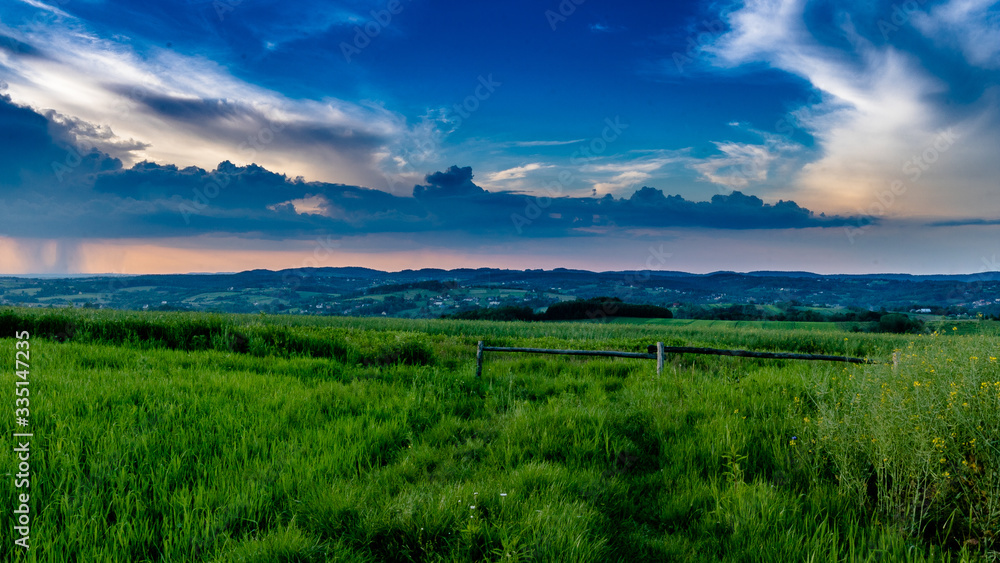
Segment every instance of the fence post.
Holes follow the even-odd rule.
[[[660,376],[663,368],[664,360],[664,347],[663,342],[657,342],[657,375]]]
[[[484,343],[480,340],[478,343],[476,358],[477,365],[476,370],[476,376],[477,378],[481,377],[483,356],[483,349]]]

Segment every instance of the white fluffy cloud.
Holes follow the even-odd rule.
[[[765,146],[730,142],[716,142],[716,146],[723,155],[700,160],[692,163],[691,167],[700,173],[705,180],[729,189],[739,189],[747,187],[752,182],[759,182],[767,179],[769,167],[777,156]]]
[[[523,179],[531,172],[547,168],[551,168],[551,166],[536,162],[491,173],[487,177],[490,182],[497,182],[515,179]]]
[[[809,108],[800,124],[815,138],[821,157],[805,165],[785,189],[771,194],[793,198],[804,205],[850,212],[867,209],[896,181],[905,182],[906,190],[884,209],[887,215],[1000,213],[1000,201],[983,206],[983,195],[994,187],[981,183],[983,178],[1000,172],[996,159],[986,155],[981,147],[997,145],[996,117],[996,92],[989,91],[957,112],[945,101],[956,87],[938,74],[926,58],[941,55],[941,49],[960,48],[971,65],[987,66],[995,63],[1000,34],[996,15],[986,16],[986,1],[956,0],[933,9],[931,14],[913,13],[909,20],[938,45],[939,53],[917,53],[877,38],[865,38],[852,18],[871,17],[872,6],[853,15],[849,6],[820,23],[839,36],[839,42],[815,35],[808,23],[808,5],[804,0],[750,0],[726,16],[731,29],[705,50],[718,67],[730,68],[749,63],[763,63],[805,79],[822,95],[823,101]],[[707,161],[698,168],[707,178],[718,174],[713,164],[746,161],[767,162],[771,155],[765,151],[731,143],[718,145],[726,156],[717,162]],[[946,152],[928,152],[946,131],[956,138]],[[934,159],[917,174],[908,172],[925,153]],[[874,14],[872,22],[891,19],[892,8],[887,6],[885,15]]]
[[[689,160],[685,151],[670,151],[659,150],[640,155],[631,153],[622,158],[609,162],[594,162],[581,167],[582,174],[590,179],[596,195],[610,194],[617,195],[622,195],[639,186],[654,177],[654,173],[666,174],[666,169],[673,164],[681,164]]]
[[[970,63],[986,68],[995,69],[1000,68],[1000,15],[994,0],[950,0],[952,1],[931,8],[929,12],[919,12],[913,15],[913,22],[927,37],[940,43],[958,46]]]
[[[53,8],[48,16],[16,29],[0,24],[0,32],[33,47],[38,54],[27,55],[0,50],[0,63],[6,70],[7,93],[17,103],[42,111],[55,110],[66,123],[73,124],[81,145],[97,146],[129,164],[142,160],[212,168],[225,159],[241,165],[254,162],[268,169],[313,180],[348,183],[384,188],[388,182],[382,166],[393,159],[395,146],[429,144],[416,139],[435,135],[432,127],[413,126],[401,115],[378,104],[353,103],[337,99],[294,99],[235,77],[227,68],[209,59],[154,47],[137,50],[126,37],[101,38],[72,16]]]

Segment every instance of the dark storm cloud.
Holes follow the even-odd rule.
[[[345,126],[317,125],[313,123],[297,121],[275,121],[253,106],[240,102],[222,99],[184,98],[153,93],[128,86],[109,86],[110,90],[125,96],[148,109],[154,114],[172,122],[180,122],[193,129],[203,132],[206,137],[231,140],[235,145],[266,145],[274,142],[286,145],[309,147],[324,146],[340,151],[353,152],[368,151],[387,143],[388,139],[373,132]]]
[[[32,190],[46,192],[67,190],[91,173],[118,169],[121,165],[120,161],[100,151],[78,146],[75,139],[68,135],[68,129],[39,114],[31,109],[14,104],[8,96],[0,95],[0,148],[0,194],[10,189],[30,186]]]
[[[224,207],[260,207],[303,196],[303,191],[283,175],[276,174],[256,165],[238,167],[225,160],[212,172],[193,166],[184,168],[147,162],[141,162],[132,167],[97,177],[94,184],[95,191],[119,196],[153,200],[175,198],[196,198],[200,192],[208,192],[214,205]]]
[[[6,52],[8,55],[37,57],[44,58],[44,54],[34,46],[4,34],[0,34],[0,51]]]
[[[423,199],[465,197],[472,197],[484,195],[486,191],[472,182],[473,175],[471,167],[465,167],[451,166],[447,171],[434,173],[426,176],[427,185],[418,185],[414,187],[413,194],[416,199]]]
[[[0,138],[0,172],[7,181],[20,177],[21,167],[39,168],[41,163],[46,163],[56,157],[59,151],[50,133],[47,119],[28,108],[21,107],[13,103],[8,96],[2,95],[0,99],[0,122],[4,134]]]
[[[693,202],[678,196],[667,196],[659,189],[643,187],[628,198],[617,199],[609,194],[600,199],[587,197],[538,198],[510,192],[491,193],[472,183],[472,169],[453,166],[446,171],[426,176],[427,184],[414,187],[414,197],[426,206],[432,220],[442,228],[456,227],[473,230],[506,232],[542,236],[559,236],[584,233],[595,227],[642,228],[687,227],[702,227],[722,229],[764,229],[844,226],[850,222],[849,218],[819,216],[791,201],[780,201],[774,204],[765,204],[760,198],[735,191],[729,195],[716,195],[708,202]]]
[[[966,219],[962,219],[942,221],[932,222],[927,226],[936,227],[972,226],[983,226],[1000,225],[1000,218],[968,218]]]
[[[309,237],[319,234],[339,235],[444,231],[493,237],[516,236],[548,237],[593,235],[595,228],[614,229],[676,227],[701,227],[723,229],[764,229],[842,226],[849,218],[818,216],[788,200],[769,205],[757,197],[735,192],[727,196],[717,195],[708,202],[693,202],[646,186],[626,198],[563,197],[547,199],[511,192],[492,193],[475,184],[472,168],[455,166],[427,175],[423,184],[414,186],[413,197],[400,197],[382,191],[355,186],[292,179],[257,165],[237,166],[225,160],[213,170],[143,162],[125,169],[120,161],[95,148],[83,154],[72,144],[82,138],[110,139],[110,132],[53,115],[42,115],[0,97],[0,122],[8,133],[0,149],[0,194],[7,204],[0,211],[5,234],[22,237],[139,238],[217,234],[257,238]]]
[[[119,94],[126,95],[132,94],[138,101],[158,115],[175,120],[197,123],[208,121],[213,122],[224,119],[244,119],[252,117],[254,113],[245,105],[221,99],[184,98],[154,94],[150,92],[136,92],[134,88],[119,87],[111,89]]]
[[[690,226],[729,229],[794,228],[843,226],[849,222],[848,218],[819,216],[791,201],[780,201],[774,204],[766,204],[758,197],[734,191],[729,195],[714,195],[709,202],[691,202],[679,196],[666,196],[658,189],[643,187],[626,200],[607,200],[610,207],[619,207],[620,215],[629,217],[631,225],[650,226]]]
[[[63,115],[53,110],[48,110],[44,114],[48,121],[50,131],[55,138],[65,139],[78,147],[91,151],[106,153],[116,158],[129,158],[134,151],[141,151],[151,145],[132,139],[123,139],[117,136],[109,126],[100,126],[75,117]]]

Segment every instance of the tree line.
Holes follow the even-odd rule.
[[[673,314],[669,308],[654,305],[625,303],[619,297],[598,297],[590,299],[560,302],[550,305],[545,311],[538,313],[528,306],[513,306],[476,309],[443,316],[443,318],[466,320],[522,321],[545,321],[588,320],[619,317],[644,318],[672,318]]]

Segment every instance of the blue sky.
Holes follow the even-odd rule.
[[[207,0],[11,0],[0,5],[0,198],[0,273],[233,271],[254,268],[361,265],[387,269],[473,266],[710,271],[767,269],[848,272],[966,273],[997,269],[1000,223],[1000,6],[986,1],[830,2],[794,1],[618,3],[596,0],[482,2]]]

